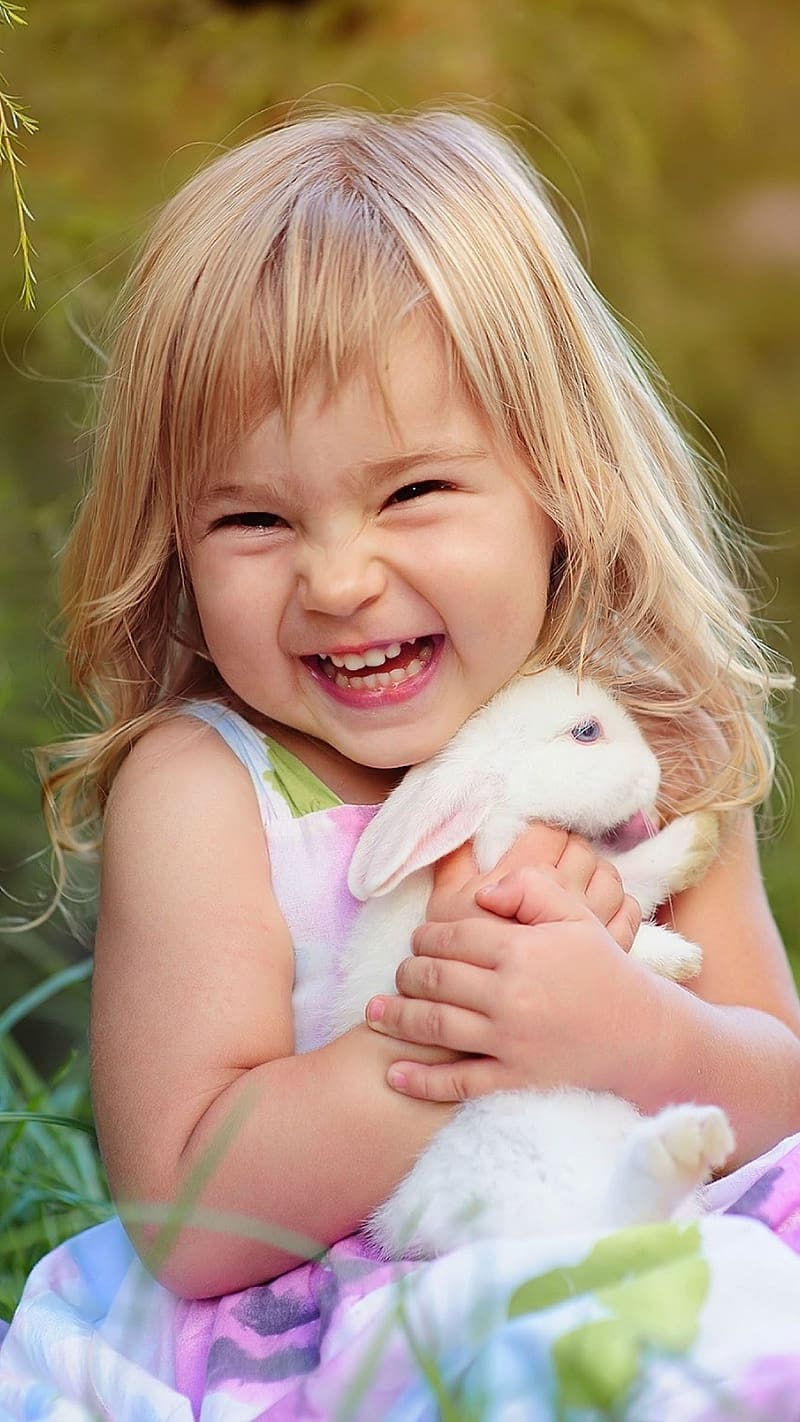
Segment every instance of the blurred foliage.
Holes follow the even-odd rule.
[[[154,209],[212,154],[284,117],[298,101],[392,107],[442,100],[474,104],[510,127],[557,191],[567,222],[599,288],[666,374],[694,438],[724,463],[746,525],[759,530],[769,582],[759,592],[770,620],[792,629],[799,600],[795,393],[800,386],[796,319],[800,282],[800,187],[794,170],[800,15],[780,0],[475,0],[337,0],[237,5],[212,0],[35,0],[26,31],[8,31],[3,62],[41,124],[26,174],[26,196],[37,220],[38,312],[34,318],[20,306],[15,206],[0,192],[0,303],[5,361],[0,404],[0,884],[23,903],[8,911],[34,913],[47,897],[49,875],[29,747],[67,730],[75,719],[54,691],[59,661],[45,634],[54,609],[54,563],[79,493],[92,380],[103,367],[95,350],[104,315]],[[0,943],[0,1006],[84,951],[66,927],[52,924]],[[84,1029],[85,990],[49,999],[17,1037],[48,1071]],[[763,852],[771,899],[791,950],[800,952],[795,885],[800,834],[795,824]],[[800,764],[798,736],[786,734],[782,743],[788,762]]]

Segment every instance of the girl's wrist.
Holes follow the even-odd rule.
[[[632,1102],[647,1113],[661,1111],[661,1107],[684,1101],[705,1102],[706,1097],[703,1085],[702,1059],[713,1031],[707,1019],[714,1008],[682,984],[654,975],[640,1035],[637,1030],[639,1049],[631,1068]]]
[[[640,1010],[623,1025],[631,1044],[631,1051],[624,1059],[625,1079],[618,1082],[616,1091],[648,1115],[667,1105],[696,1097],[694,1086],[695,1073],[690,1064],[696,1060],[701,1025],[698,1021],[699,1011],[705,1006],[684,986],[646,971],[650,980],[641,1000]]]

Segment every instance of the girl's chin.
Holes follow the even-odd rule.
[[[326,741],[321,735],[296,732],[290,737],[282,736],[283,743],[345,804],[375,805],[382,802],[400,782],[409,765],[397,763],[398,749],[396,737],[382,745],[368,735],[352,740],[340,737]],[[420,761],[428,756],[419,756]]]

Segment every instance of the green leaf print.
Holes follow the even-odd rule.
[[[553,1344],[552,1361],[562,1406],[610,1408],[620,1404],[638,1375],[644,1351],[654,1348],[672,1353],[688,1351],[698,1332],[700,1311],[708,1291],[709,1271],[702,1253],[702,1241],[697,1224],[668,1223],[620,1231],[599,1241],[584,1260],[575,1265],[553,1270],[521,1285],[509,1300],[510,1318],[543,1310],[590,1293],[610,1317],[591,1320],[563,1334]]]
[[[583,1325],[555,1340],[552,1349],[552,1362],[561,1408],[599,1408],[606,1412],[621,1402],[639,1373],[640,1349],[637,1341],[626,1327],[613,1320],[597,1320]]]

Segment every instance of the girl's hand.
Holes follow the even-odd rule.
[[[470,845],[465,845],[436,865],[433,891],[428,904],[427,919],[431,921],[451,921],[474,916],[483,916],[485,910],[526,923],[532,922],[533,907],[528,908],[527,874],[531,866],[548,870],[556,882],[582,899],[585,905],[607,928],[622,949],[629,951],[641,921],[641,912],[636,901],[625,893],[619,873],[615,866],[595,853],[589,844],[580,836],[544,823],[536,823],[525,832],[490,873],[478,874]],[[506,894],[493,900],[478,895],[487,885],[509,881]],[[510,913],[507,908],[517,896],[519,901]]]
[[[640,1076],[652,1036],[642,1025],[654,1014],[658,993],[653,977],[618,949],[630,946],[640,919],[637,906],[625,897],[614,870],[607,874],[588,847],[574,837],[540,826],[530,832],[543,844],[542,832],[561,839],[549,842],[557,864],[538,868],[512,866],[521,856],[518,844],[491,875],[475,876],[471,856],[460,850],[441,865],[429,910],[432,919],[414,933],[413,957],[403,961],[396,976],[401,996],[372,999],[366,1017],[377,1030],[405,1040],[442,1046],[468,1056],[428,1069],[403,1059],[387,1073],[390,1084],[410,1095],[438,1101],[460,1100],[498,1090],[569,1083],[601,1090],[622,1090],[633,1072]],[[603,918],[617,930],[615,938],[604,925]]]

